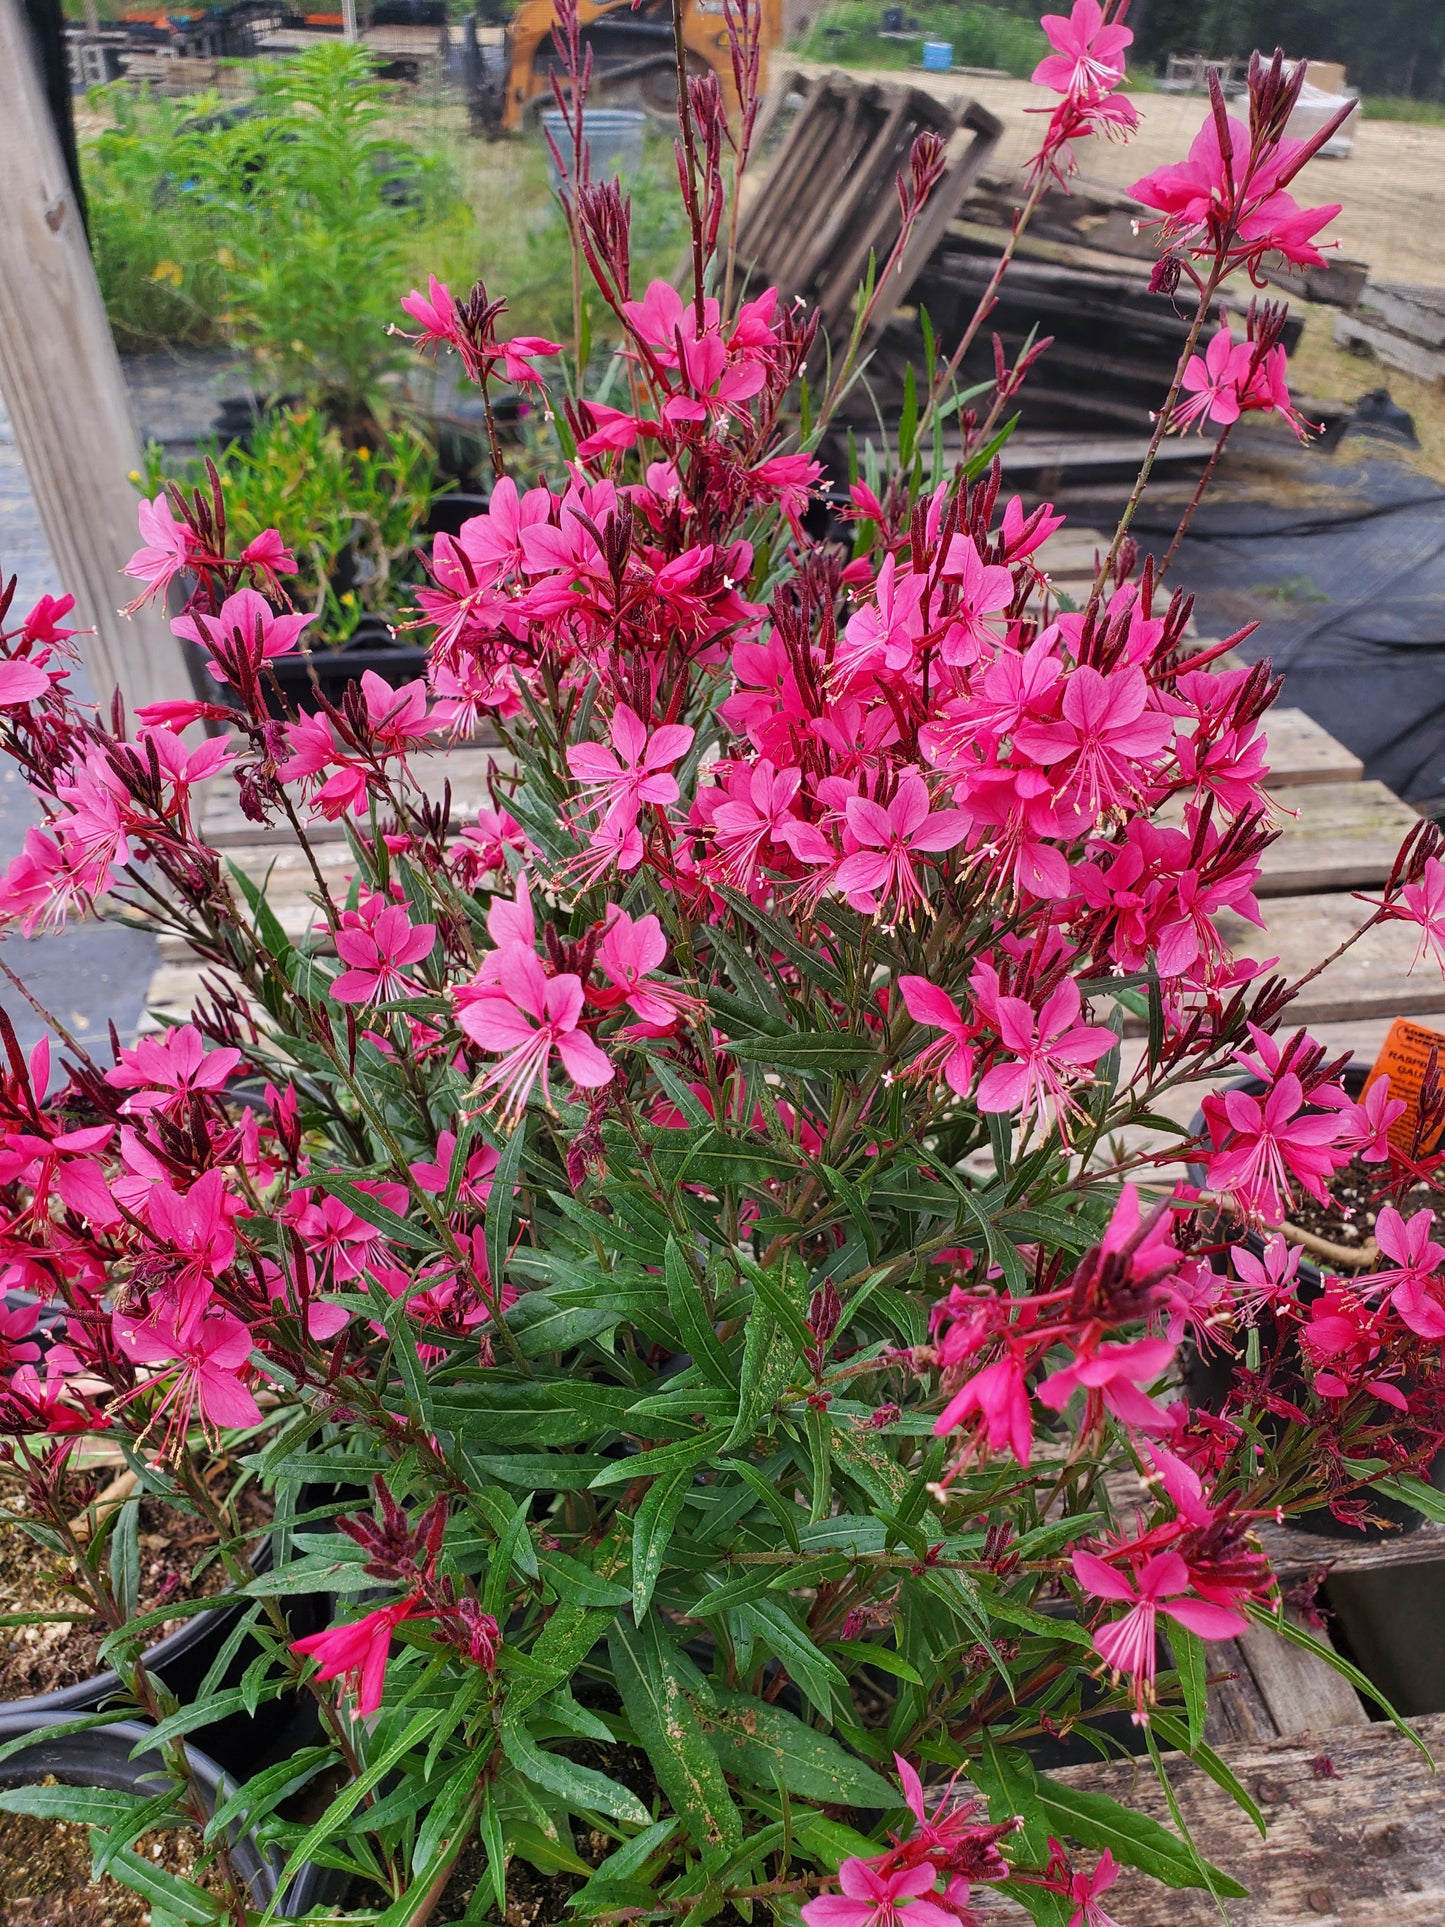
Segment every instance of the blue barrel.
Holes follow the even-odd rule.
[[[925,71],[946,72],[952,68],[953,48],[951,43],[929,40],[924,40],[922,44],[922,65]]]
[[[590,178],[595,182],[627,177],[640,171],[643,160],[643,136],[648,117],[644,111],[587,107],[583,111],[583,144],[589,156]],[[573,168],[573,132],[567,120],[555,108],[541,112],[539,119],[570,173]],[[549,169],[554,187],[559,185],[556,159],[549,146]]]

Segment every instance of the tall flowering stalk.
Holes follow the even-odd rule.
[[[145,505],[134,577],[185,585],[176,631],[199,649],[213,693],[127,715],[75,702],[65,605],[0,606],[0,742],[35,790],[42,819],[0,882],[0,915],[22,931],[100,906],[187,942],[206,971],[190,1018],[132,1047],[22,1051],[0,1016],[0,1194],[8,1300],[0,1330],[0,1429],[32,1523],[61,1536],[77,1441],[104,1432],[219,1532],[233,1589],[251,1602],[246,1695],[312,1694],[326,1735],[303,1770],[344,1769],[321,1833],[284,1816],[296,1779],[267,1774],[246,1809],[285,1853],[324,1850],[396,1921],[429,1918],[464,1847],[480,1839],[500,1913],[513,1859],[572,1875],[581,1917],[700,1916],[762,1900],[825,1927],[968,1924],[997,1888],[1042,1921],[1100,1920],[1122,1858],[1225,1895],[1233,1883],[1157,1822],[1039,1789],[1028,1749],[1129,1715],[1171,1749],[1199,1751],[1209,1642],[1281,1611],[1255,1523],[1325,1505],[1358,1522],[1378,1489],[1435,1507],[1425,1476],[1445,1437],[1445,1302],[1431,1212],[1397,1207],[1439,1164],[1425,1137],[1399,1151],[1388,1090],[1352,1102],[1321,1045],[1285,1021],[1294,986],[1230,955],[1213,919],[1250,916],[1270,824],[1267,666],[1227,671],[1185,649],[1186,607],[1122,541],[1090,608],[1056,615],[1038,554],[1062,518],[1004,496],[997,464],[851,487],[852,550],[807,533],[821,465],[790,437],[813,324],[765,291],[732,310],[708,291],[724,228],[716,101],[689,84],[682,170],[702,275],[687,291],[631,287],[626,202],[579,182],[578,249],[623,332],[630,406],[559,396],[555,477],[528,490],[499,478],[486,511],[436,542],[416,618],[433,636],[426,677],[274,720],[269,664],[297,644],[279,539],[231,555],[220,491]],[[1160,185],[1177,238],[1221,262],[1293,233],[1277,74],[1257,66],[1247,155],[1219,162],[1230,205]],[[1280,1233],[1262,1258],[1226,1255],[1219,1214],[1271,1229],[1358,1153],[1380,1174],[1379,1269],[1305,1297]],[[433,285],[405,301],[429,348],[457,352],[476,379],[546,385],[550,344],[504,342],[498,302]],[[303,929],[206,841],[196,785],[223,782],[258,830],[293,841],[311,888]],[[218,1439],[273,1487],[291,1550],[257,1580],[203,1474]],[[1437,830],[1417,829],[1366,922],[1413,921],[1430,968],[1445,955],[1445,874]],[[1065,102],[1104,111],[1122,32],[1084,1],[1050,30]],[[465,823],[418,757],[487,723],[500,739],[486,806]],[[92,1559],[133,1710],[164,1716],[134,1623]],[[1208,1098],[1200,1141],[1145,1149],[1171,1090],[1251,1079]],[[1182,1396],[1182,1363],[1225,1347],[1243,1360],[1218,1410]],[[286,1601],[321,1589],[343,1600],[334,1626],[293,1638]],[[1186,1150],[1205,1165],[1208,1201],[1160,1171]],[[352,873],[342,882],[314,832],[341,823]]]

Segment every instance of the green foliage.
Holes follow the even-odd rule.
[[[808,57],[844,66],[903,68],[919,65],[923,38],[951,43],[955,66],[998,67],[1017,77],[1026,79],[1049,48],[1034,18],[985,4],[950,4],[950,0],[928,0],[928,4],[903,9],[910,39],[885,38],[880,31],[881,8],[871,0],[838,0],[819,15],[800,48]]]
[[[217,318],[224,311],[226,276],[218,259],[214,212],[206,200],[186,185],[204,156],[205,138],[185,129],[188,122],[218,106],[213,96],[180,101],[145,95],[118,84],[92,93],[92,106],[109,108],[115,124],[83,147],[83,162],[91,245],[110,322],[121,350],[143,350],[165,342],[205,344],[221,336]]]
[[[382,379],[402,364],[404,345],[386,332],[420,254],[435,264],[453,255],[472,229],[453,170],[441,156],[391,136],[383,126],[385,96],[364,50],[338,42],[323,43],[264,76],[253,100],[237,108],[206,95],[177,103],[133,94],[119,85],[99,91],[117,123],[85,148],[84,166],[98,274],[120,345],[143,348],[167,340],[234,342],[252,355],[262,384],[271,391],[323,397],[341,415],[360,418],[377,406]]]
[[[1345,63],[1351,81],[1370,95],[1441,96],[1441,59],[1445,52],[1445,11],[1425,0],[1153,0],[1129,22],[1137,29],[1136,59],[1162,65],[1168,52],[1197,50],[1220,56],[1243,56],[1256,47],[1267,53],[1280,44],[1288,54]]]
[[[238,549],[268,528],[277,529],[297,558],[297,574],[287,584],[296,606],[316,611],[321,619],[308,634],[312,642],[341,643],[349,637],[363,613],[401,616],[420,573],[413,549],[425,534],[426,515],[436,492],[434,451],[419,431],[400,423],[384,431],[376,447],[349,446],[317,408],[277,410],[264,417],[248,438],[211,452],[221,478],[229,525]],[[152,445],[145,491],[153,496],[165,478],[160,450]],[[191,487],[203,481],[201,464],[192,464],[176,479]]]
[[[262,113],[220,131],[206,146],[206,163],[194,189],[212,205],[224,253],[228,333],[251,353],[275,393],[301,388],[354,411],[374,401],[382,375],[400,364],[399,344],[387,334],[410,253],[409,230],[428,207],[427,164],[415,150],[381,138],[381,92],[364,51],[338,42],[322,44],[281,68],[259,98]]]

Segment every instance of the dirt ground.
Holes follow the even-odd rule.
[[[1314,159],[1290,190],[1303,205],[1341,203],[1343,211],[1330,230],[1344,255],[1368,261],[1374,278],[1445,286],[1445,127],[1365,120],[1357,126],[1354,155],[1344,160]],[[1141,93],[1133,96],[1142,124],[1127,146],[1094,139],[1079,151],[1081,173],[1125,187],[1150,170],[1184,157],[1208,110],[1203,98]],[[945,99],[972,95],[1001,118],[1006,127],[998,158],[1002,165],[1020,166],[1038,144],[1040,118],[1029,110],[1048,106],[1056,97],[1024,81],[923,73],[905,77]],[[879,73],[876,78],[898,82],[905,75]],[[794,60],[801,71],[818,71],[811,63]]]

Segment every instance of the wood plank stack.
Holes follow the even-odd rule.
[[[1429,382],[1445,379],[1445,289],[1394,284],[1370,283],[1364,289],[1355,312],[1336,317],[1333,332],[1335,343],[1371,355],[1384,364]]]
[[[882,328],[894,306],[903,298],[999,141],[1003,124],[975,101],[943,102],[921,89],[897,82],[862,82],[837,72],[812,79],[790,72],[775,82],[769,114],[798,91],[806,95],[761,185],[742,217],[737,251],[752,289],[775,286],[786,301],[801,296],[821,314],[821,332],[835,351],[848,341],[853,323],[855,296],[872,258],[880,273],[899,236],[902,218],[896,181],[908,175],[910,151],[918,134],[933,131],[946,143],[947,163],[878,306],[874,329]]]

